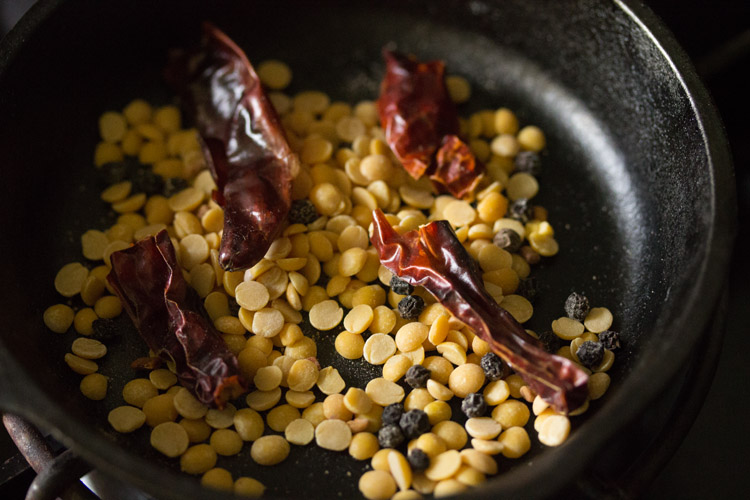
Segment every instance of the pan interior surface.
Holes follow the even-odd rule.
[[[45,308],[59,300],[51,284],[56,272],[64,263],[81,260],[79,236],[89,228],[107,228],[115,219],[98,196],[103,187],[92,163],[98,116],[139,96],[160,104],[175,101],[160,75],[170,49],[195,44],[201,20],[209,19],[235,39],[253,62],[272,58],[286,61],[295,73],[290,93],[314,88],[345,102],[376,98],[383,67],[380,49],[389,44],[424,59],[444,59],[449,73],[460,74],[472,82],[473,96],[459,114],[505,106],[516,111],[522,124],[538,124],[549,138],[537,202],[548,209],[562,252],[534,271],[541,288],[530,328],[547,331],[552,320],[563,315],[562,304],[570,291],[584,292],[594,304],[611,308],[626,346],[617,355],[610,393],[574,422],[577,427],[566,446],[546,451],[538,443],[522,460],[500,462],[500,475],[477,493],[521,493],[542,471],[550,485],[565,483],[569,470],[551,470],[572,456],[591,458],[587,437],[611,437],[611,419],[625,403],[622,398],[652,383],[666,383],[673,373],[659,375],[653,368],[666,353],[687,352],[681,343],[695,341],[702,324],[673,326],[684,312],[676,306],[690,300],[692,279],[702,271],[713,228],[713,177],[706,146],[689,96],[661,51],[634,21],[614,4],[589,1],[552,2],[332,2],[324,8],[319,2],[49,2],[34,10],[13,36],[24,43],[5,54],[0,69],[0,150],[4,151],[2,200],[4,213],[3,268],[5,329],[1,340],[19,370],[11,376],[31,385],[26,411],[32,419],[64,435],[64,440],[87,458],[160,496],[175,498],[196,492],[185,476],[163,470],[177,468],[149,446],[146,430],[130,435],[115,434],[106,424],[108,411],[121,404],[121,387],[136,374],[125,367],[147,349],[134,334],[113,345],[100,371],[111,377],[108,399],[91,403],[78,393],[79,378],[62,361],[73,339],[46,331],[40,319]],[[368,463],[356,463],[346,454],[323,453],[314,446],[296,447],[282,467],[263,468],[253,464],[247,444],[240,456],[222,460],[216,465],[263,480],[274,495],[312,498],[351,497],[357,494],[357,479]],[[376,372],[372,367],[343,360],[333,353],[334,332],[317,335],[321,365],[336,364],[349,384],[362,386]],[[309,488],[324,483],[336,489]]]

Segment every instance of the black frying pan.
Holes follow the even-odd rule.
[[[294,70],[293,90],[322,89],[338,100],[374,99],[382,72],[381,47],[389,42],[424,59],[444,59],[450,71],[470,78],[475,93],[462,113],[505,105],[517,111],[522,122],[539,124],[549,136],[539,201],[549,210],[562,251],[536,271],[542,290],[531,327],[544,330],[561,312],[562,301],[573,290],[583,291],[597,303],[611,307],[625,343],[612,372],[610,393],[575,422],[575,430],[564,447],[543,450],[538,444],[520,461],[500,461],[501,474],[471,493],[479,497],[540,497],[554,494],[604,458],[623,431],[649,418],[659,396],[680,376],[686,363],[702,361],[699,350],[725,278],[734,226],[734,188],[729,154],[717,115],[683,52],[648,9],[635,2],[511,0],[500,1],[234,2],[49,0],[38,4],[0,45],[0,150],[2,154],[2,311],[5,324],[0,341],[0,402],[4,410],[23,414],[104,471],[164,498],[196,498],[195,480],[175,472],[176,467],[148,446],[148,431],[121,437],[107,428],[106,413],[119,403],[119,389],[133,374],[115,370],[146,349],[135,337],[112,349],[100,371],[114,377],[105,403],[89,402],[78,393],[78,377],[62,362],[73,336],[54,336],[40,322],[43,309],[58,300],[51,284],[58,267],[80,257],[78,236],[90,227],[106,227],[111,220],[98,198],[100,188],[91,162],[100,112],[120,108],[135,96],[168,103],[174,98],[160,77],[168,49],[196,42],[201,21],[208,18],[231,35],[254,61],[274,57],[287,61]],[[267,469],[252,464],[247,445],[239,458],[217,464],[263,480],[275,495],[348,498],[356,494],[356,479],[366,467],[343,454],[321,453],[313,446],[295,449],[283,466]],[[362,381],[364,374],[351,363],[341,368],[350,382]]]

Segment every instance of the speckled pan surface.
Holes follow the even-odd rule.
[[[380,49],[389,42],[420,57],[445,59],[450,71],[467,76],[476,92],[461,115],[485,107],[508,106],[526,123],[541,125],[549,139],[539,198],[552,215],[562,251],[537,271],[541,295],[531,327],[546,329],[570,291],[583,289],[595,303],[610,306],[627,343],[615,366],[611,391],[578,422],[569,442],[557,449],[535,449],[471,494],[481,497],[548,496],[584,470],[620,428],[641,413],[683,364],[704,331],[725,276],[734,221],[733,177],[721,126],[686,57],[649,11],[634,2],[567,1],[248,2],[148,1],[106,2],[82,0],[40,2],[2,43],[0,54],[0,148],[2,159],[3,264],[0,268],[5,325],[0,341],[0,383],[2,408],[19,411],[58,436],[97,466],[164,498],[196,497],[195,481],[174,471],[148,445],[145,433],[138,439],[116,435],[106,425],[106,413],[116,402],[89,403],[77,393],[78,379],[61,360],[69,346],[50,338],[40,319],[42,311],[56,299],[50,282],[60,265],[79,258],[78,236],[88,228],[106,224],[108,215],[97,209],[99,188],[90,163],[100,112],[121,107],[135,96],[168,103],[173,98],[160,77],[168,50],[195,42],[200,21],[209,18],[243,46],[252,61],[278,57],[294,70],[293,90],[319,89],[342,101],[375,97],[383,71]],[[309,447],[296,449],[282,467],[262,468],[253,464],[246,449],[237,461],[249,476],[267,477],[276,494],[297,497],[352,497],[364,466],[346,456]],[[319,338],[322,365],[334,362],[348,381],[364,381],[373,371],[334,355],[332,335]],[[144,351],[138,343],[126,343],[107,357],[113,367]]]

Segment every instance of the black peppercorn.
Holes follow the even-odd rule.
[[[417,319],[425,306],[424,300],[420,296],[414,295],[409,295],[400,300],[398,304],[398,309],[402,318],[407,319]]]
[[[528,199],[524,198],[520,198],[512,202],[508,210],[508,216],[519,221],[524,224],[528,222],[532,217],[533,208]]]
[[[289,221],[294,224],[298,223],[307,224],[314,222],[319,216],[312,202],[308,200],[297,200],[292,203],[289,213]]]
[[[529,174],[537,177],[541,172],[541,160],[540,156],[537,152],[529,151],[523,151],[518,153],[514,159],[514,165],[515,171]]]
[[[607,330],[602,332],[598,334],[599,341],[603,344],[606,349],[613,350],[617,349],[621,347],[620,335],[616,332],[611,330]]]
[[[469,418],[483,417],[487,410],[487,406],[484,397],[481,393],[471,393],[465,397],[461,404],[461,411]]]
[[[568,297],[565,302],[564,308],[566,315],[570,318],[580,321],[584,320],[590,309],[589,302],[586,296],[573,291]]]
[[[425,433],[430,431],[431,426],[427,415],[423,410],[413,409],[403,414],[399,421],[399,425],[404,435],[408,439],[413,439]]]
[[[521,247],[523,242],[521,236],[515,231],[509,228],[504,228],[494,235],[493,243],[499,247],[513,253],[517,252]]]
[[[404,413],[404,409],[402,403],[395,403],[389,405],[384,408],[381,417],[381,421],[383,425],[389,425],[398,424],[402,414]]]
[[[393,292],[400,295],[409,295],[414,292],[414,287],[404,280],[400,279],[397,275],[392,275],[390,282],[390,286]]]
[[[426,387],[427,382],[430,378],[431,373],[428,369],[421,365],[412,365],[407,371],[405,377],[405,381],[414,389],[418,388],[422,388]]]
[[[545,350],[550,353],[554,353],[558,351],[560,347],[562,347],[563,342],[553,331],[545,330],[539,333],[538,332],[540,343],[541,341],[543,345]]]
[[[430,461],[429,457],[425,452],[418,448],[413,448],[408,454],[407,458],[412,470],[417,471],[421,471],[426,469],[430,466]]]
[[[494,381],[501,379],[504,376],[505,368],[503,361],[493,352],[489,352],[482,357],[480,361],[480,365],[484,372],[487,380]]]
[[[382,449],[383,448],[396,448],[403,443],[405,439],[400,427],[394,424],[382,426],[378,433],[378,441]]]
[[[603,359],[605,349],[603,344],[600,342],[584,341],[576,351],[576,355],[583,365],[589,368],[599,365]]]

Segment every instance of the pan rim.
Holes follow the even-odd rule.
[[[614,5],[625,13],[651,41],[671,68],[689,101],[702,136],[704,150],[709,167],[711,188],[709,232],[705,237],[708,243],[698,265],[693,288],[684,295],[686,306],[674,317],[677,327],[683,326],[690,337],[679,343],[658,368],[659,379],[670,379],[679,372],[710,319],[712,308],[694,307],[706,297],[718,299],[726,278],[736,226],[736,202],[731,157],[719,116],[689,59],[668,30],[648,7],[636,0],[613,0]],[[584,445],[581,440],[572,439],[564,448],[564,452],[548,450],[535,460],[534,475],[544,474],[545,482],[539,485],[533,496],[545,496],[562,487],[572,474],[578,475],[619,428],[636,418],[646,403],[656,397],[663,388],[658,384],[623,383],[618,392],[619,402],[597,409],[597,415],[587,425],[591,430]],[[35,385],[32,397],[46,405],[44,414],[26,415],[37,424],[52,429],[85,458],[97,464],[106,465],[105,472],[118,471],[135,484],[155,486],[164,482],[164,471],[156,469],[143,460],[133,460],[134,456],[97,434],[87,434],[78,426]],[[62,5],[63,0],[44,0],[34,5],[26,15],[0,42],[0,80],[35,29]],[[518,494],[528,479],[522,475],[513,473],[495,477],[488,486],[474,492],[488,497],[490,488],[501,488]],[[171,495],[196,494],[187,481],[173,481],[181,485]],[[566,475],[550,473],[558,466],[562,456],[566,457]],[[658,369],[653,365],[645,368],[644,380],[652,380]],[[25,369],[16,363],[9,371],[14,376]],[[19,403],[9,409],[24,413],[24,408]],[[642,404],[627,405],[634,395]],[[181,479],[182,475],[170,470],[170,477]]]

